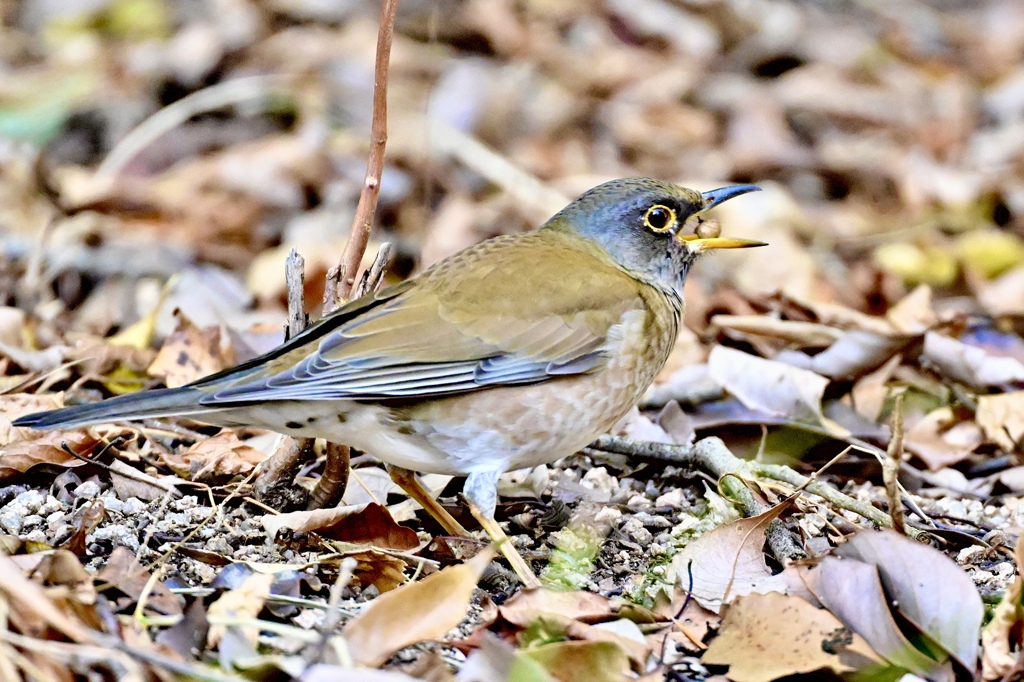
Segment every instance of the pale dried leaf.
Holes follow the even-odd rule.
[[[786,417],[798,421],[818,423],[823,421],[821,401],[829,380],[813,372],[797,368],[787,364],[764,359],[723,346],[716,346],[711,352],[708,364],[710,373],[724,389],[741,401],[748,408]]]
[[[854,558],[874,565],[878,570],[887,593],[896,603],[900,612],[970,671],[975,671],[979,652],[978,634],[984,615],[984,606],[973,581],[958,565],[938,550],[890,531],[859,533],[837,550],[841,556]]]
[[[222,327],[216,326],[200,329],[183,315],[177,314],[178,327],[164,342],[152,363],[147,370],[149,375],[162,380],[168,388],[174,388],[182,386],[235,364],[235,356],[232,348],[222,337]]]
[[[851,632],[828,611],[817,608],[800,598],[776,593],[747,595],[736,600],[725,612],[720,632],[703,655],[702,662],[713,665],[729,665],[728,678],[737,682],[765,682],[792,675],[822,670],[843,673],[859,669],[878,662],[877,656],[860,636]]]
[[[259,615],[270,594],[271,587],[275,579],[273,574],[253,573],[247,577],[239,587],[226,592],[209,606],[207,618],[211,624],[207,639],[208,645],[212,648],[218,645],[231,624],[216,621],[242,621],[254,619]],[[251,647],[256,648],[259,632],[258,628],[248,625],[240,625],[234,624]]]
[[[417,535],[412,529],[397,525],[385,507],[375,503],[368,503],[363,505],[357,505],[263,516],[261,522],[268,535],[273,539],[283,527],[296,533],[315,532],[327,538],[355,544],[367,544],[383,548],[403,551],[417,548],[421,544]]]
[[[772,574],[765,562],[763,550],[768,524],[784,510],[784,505],[777,506],[757,516],[737,520],[714,529],[689,544],[672,559],[671,568],[681,589],[688,589],[689,573],[693,576],[692,596],[704,607],[716,613],[731,599],[750,593],[786,592],[787,584],[784,578]]]
[[[1024,390],[1000,394],[979,396],[976,420],[988,440],[995,443],[1008,452],[1013,452],[1024,437]]]
[[[467,608],[478,580],[494,556],[493,550],[485,549],[467,562],[446,568],[419,581],[404,586],[382,595],[374,600],[355,618],[347,623],[343,632],[353,658],[358,664],[370,667],[381,666],[394,652],[417,642],[440,638],[466,618]]]
[[[1005,385],[1024,381],[1024,364],[1015,358],[990,354],[983,348],[966,344],[958,340],[933,332],[925,334],[923,356],[938,372],[947,378],[962,382],[974,387],[985,387]]]
[[[920,675],[931,675],[940,670],[939,664],[914,647],[898,627],[892,615],[876,568],[863,562],[826,557],[819,566],[809,574],[809,586],[817,598],[848,628],[864,638],[871,647],[888,662]]]

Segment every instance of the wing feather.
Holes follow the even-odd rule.
[[[483,243],[454,261],[445,261],[393,290],[384,290],[370,303],[355,302],[291,341],[286,352],[277,351],[265,362],[253,361],[240,373],[226,373],[203,385],[211,391],[202,403],[217,406],[278,400],[423,398],[461,393],[499,385],[516,385],[594,371],[604,363],[609,330],[630,310],[645,307],[633,278],[598,253],[580,252],[580,246],[542,231]],[[539,276],[525,281],[499,266],[525,248]],[[536,240],[546,241],[538,251]]]

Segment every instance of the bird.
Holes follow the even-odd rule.
[[[355,447],[383,461],[393,479],[454,535],[469,534],[422,486],[416,472],[466,476],[462,494],[470,510],[528,589],[540,583],[495,519],[498,478],[507,471],[549,463],[579,451],[608,430],[636,404],[664,366],[675,343],[684,309],[683,285],[693,262],[708,250],[762,246],[759,240],[700,236],[704,212],[728,200],[760,188],[744,183],[701,192],[651,178],[624,178],[603,183],[583,193],[536,230],[491,238],[450,256],[409,279],[350,302],[266,354],[181,387],[150,390],[29,415],[15,421],[14,426],[53,429],[146,418],[184,416],[219,427],[260,427],[296,437],[321,438]]]

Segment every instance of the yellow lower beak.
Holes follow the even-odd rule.
[[[766,242],[754,240],[722,237],[706,238],[699,238],[695,235],[679,235],[677,238],[684,242],[692,249],[698,251],[703,251],[713,249],[744,248],[766,246]]]

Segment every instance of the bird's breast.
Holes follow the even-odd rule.
[[[606,362],[591,373],[557,378],[535,384],[500,387],[391,409],[380,429],[389,433],[378,441],[392,441],[391,453],[380,447],[371,453],[384,460],[423,471],[453,474],[487,470],[510,470],[550,462],[576,452],[613,426],[643,395],[665,363],[673,347],[678,329],[679,307],[664,299],[662,307],[627,311],[609,331],[605,348]],[[420,462],[409,462],[405,455],[414,451]]]

